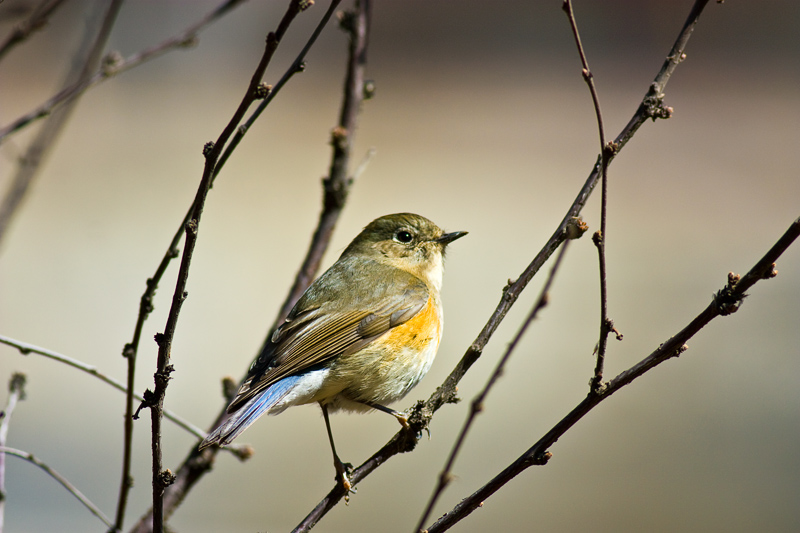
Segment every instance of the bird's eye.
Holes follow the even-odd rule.
[[[413,235],[407,230],[399,230],[395,233],[394,240],[400,243],[406,244],[410,243],[413,239]]]

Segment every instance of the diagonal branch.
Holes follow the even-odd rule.
[[[0,335],[0,343],[16,348],[24,355],[35,353],[82,371],[96,378],[122,392],[127,393],[127,389],[125,385],[100,371],[97,367],[51,350]],[[206,434],[202,429],[168,409],[164,409],[164,417],[173,422],[178,426],[200,439],[204,438]],[[224,449],[234,452],[239,457],[245,452],[245,448],[238,448],[234,446],[228,446]],[[143,396],[133,392],[133,397],[138,401],[143,401]]]
[[[59,108],[82,94],[89,89],[111,77],[131,69],[175,49],[190,47],[197,43],[197,33],[246,0],[226,0],[199,21],[185,29],[179,34],[151,47],[136,53],[125,59],[121,58],[118,53],[110,53],[104,60],[102,67],[98,69],[96,63],[91,70],[95,73],[83,79],[69,84],[42,104],[0,129],[0,143],[6,137],[28,126],[37,120],[47,116]]]
[[[355,485],[394,455],[413,450],[416,445],[415,435],[427,427],[434,413],[444,404],[457,401],[457,385],[469,369],[478,359],[495,331],[528,283],[569,234],[569,226],[580,213],[598,181],[601,173],[601,157],[597,160],[585,183],[555,231],[541,250],[516,281],[511,282],[504,288],[501,300],[483,328],[454,369],[426,402],[419,401],[413,408],[409,420],[410,428],[401,430],[386,444],[350,474],[351,482]],[[688,18],[661,69],[632,118],[615,140],[617,148],[609,159],[609,163],[647,119],[668,118],[673,110],[663,106],[663,91],[671,75],[681,60],[686,45],[708,0],[696,0]],[[294,531],[306,531],[340,501],[345,495],[341,485],[337,485],[324,497]],[[308,519],[315,516],[313,522]]]
[[[55,144],[56,139],[69,119],[78,99],[72,98],[70,104],[57,109],[38,132],[20,159],[19,167],[11,181],[11,184],[0,205],[0,242],[5,234],[37,174],[41,164]],[[104,3],[98,3],[93,9],[93,16],[98,17],[102,12],[102,19],[98,21],[96,31],[87,31],[84,43],[74,58],[73,65],[63,85],[68,86],[74,83],[80,84],[88,78],[100,62],[100,58],[122,4],[122,0],[112,0],[105,11],[102,10]]]
[[[4,530],[3,526],[6,494],[5,489],[5,458],[7,454],[19,457],[41,468],[63,486],[109,527],[113,527],[109,519],[104,515],[100,509],[87,498],[63,476],[29,453],[6,446],[7,437],[11,418],[18,401],[25,399],[25,389],[26,376],[21,373],[14,373],[9,382],[9,397],[5,409],[0,412],[0,462],[0,533]]]
[[[9,430],[11,418],[18,402],[25,399],[25,390],[26,376],[22,373],[15,373],[10,377],[8,389],[9,394],[5,408],[0,413],[0,448],[5,447]],[[4,453],[0,452],[0,533],[4,530],[5,505],[6,497],[5,482],[6,462]]]
[[[18,457],[31,463],[40,468],[59,483],[76,498],[91,512],[101,520],[109,529],[115,527],[107,516],[65,477],[37,458],[32,454],[18,449],[0,446],[0,456],[5,455],[10,455]]]
[[[606,258],[605,247],[607,235],[606,227],[607,215],[607,171],[610,157],[614,152],[614,144],[606,145],[603,117],[593,75],[589,67],[580,37],[572,5],[571,0],[564,0],[562,7],[568,18],[582,65],[582,75],[590,91],[598,125],[601,157],[601,220],[599,232],[595,232],[592,240],[598,250],[600,282],[600,332],[596,350],[597,356],[594,374],[590,382],[591,390],[596,391],[602,381],[604,362],[608,337],[614,323],[608,318]],[[618,334],[618,339],[623,338]]]
[[[505,352],[497,364],[483,389],[471,402],[470,410],[441,473],[438,478],[437,485],[414,531],[420,531],[430,516],[439,498],[453,478],[452,469],[469,431],[478,414],[482,412],[485,401],[491,389],[503,373],[507,363],[522,337],[538,314],[549,303],[549,290],[559,269],[568,247],[569,241],[564,242],[537,300],[528,315],[507,347]],[[581,236],[588,227],[576,221],[576,228],[583,228],[576,231],[576,238]]]
[[[296,300],[309,285],[319,266],[352,183],[346,172],[358,110],[363,99],[363,83],[352,83],[352,91],[346,91],[345,98],[349,111],[343,119],[349,132],[346,150],[334,153],[331,169],[337,168],[324,180],[326,191],[322,214],[307,255],[275,323],[280,323]],[[219,447],[207,448],[199,453],[195,446],[189,454],[175,475],[173,484],[168,487],[164,495],[164,517],[168,517],[180,504],[192,488],[212,467]],[[365,59],[366,31],[357,49],[361,51],[359,61],[350,61],[348,79],[363,80],[363,71]],[[340,0],[332,0],[329,8],[308,42],[312,43],[340,3]],[[131,531],[150,531],[153,520],[153,509],[142,516]],[[296,65],[300,64],[310,45],[308,43],[283,79],[288,79]],[[217,168],[223,164],[228,153],[227,150],[220,159]],[[224,405],[214,425],[221,420],[225,413]],[[327,200],[334,192],[339,201],[335,202]],[[230,149],[236,145],[236,137],[228,145]],[[350,73],[353,68],[362,72]],[[274,88],[270,94],[276,93]]]
[[[427,529],[427,533],[439,533],[447,530],[468,515],[509,481],[531,466],[546,464],[551,454],[546,450],[582,418],[599,404],[623,387],[670,358],[678,356],[687,349],[685,343],[714,318],[731,314],[737,310],[746,296],[746,291],[758,281],[774,277],[778,273],[774,270],[775,262],[800,235],[800,217],[790,225],[784,234],[751,270],[742,278],[731,273],[726,286],[716,294],[712,301],[700,314],[678,333],[668,339],[656,350],[632,367],[615,377],[596,393],[591,393],[545,435],[515,461],[476,492],[464,499]]]
[[[133,484],[131,473],[134,412],[134,399],[140,402],[144,399],[134,393],[135,372],[138,349],[144,324],[153,309],[153,299],[159,283],[172,259],[179,255],[178,246],[192,211],[191,206],[181,225],[176,232],[166,252],[152,277],[147,279],[146,288],[141,298],[132,340],[124,346],[122,354],[127,360],[127,391],[124,424],[123,457],[122,471],[115,522],[116,528],[121,530],[127,505],[128,495]],[[113,72],[106,67],[91,80],[97,83],[108,76],[122,72],[175,48],[195,42],[197,33],[241,3],[241,0],[226,0],[197,23],[184,30],[181,34],[171,38],[154,47],[141,52],[114,66]],[[165,416],[170,416],[165,409]]]
[[[293,0],[275,32],[270,32],[267,36],[265,50],[239,106],[216,142],[206,144],[203,150],[205,165],[200,184],[193,204],[191,218],[185,227],[185,243],[176,285],[164,332],[156,335],[156,341],[158,345],[157,368],[154,378],[155,382],[154,390],[145,392],[145,401],[142,405],[150,408],[151,419],[152,473],[153,497],[153,532],[160,533],[163,529],[163,501],[164,491],[174,480],[173,474],[167,470],[162,470],[161,449],[161,422],[164,399],[172,368],[170,364],[171,350],[178,319],[183,302],[187,296],[186,289],[191,262],[198,235],[200,221],[216,165],[224,147],[249,108],[255,100],[264,96],[261,87],[261,81],[268,66],[287,29],[296,16],[311,4],[299,0]]]
[[[65,0],[42,0],[32,11],[29,17],[25,20],[15,25],[14,29],[0,45],[0,61],[14,47],[27,39],[30,35],[46,26],[49,18],[53,13]]]

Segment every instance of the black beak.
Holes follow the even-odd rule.
[[[468,232],[464,231],[453,232],[444,234],[438,238],[433,240],[433,242],[436,242],[444,246],[468,234]]]

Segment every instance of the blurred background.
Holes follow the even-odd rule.
[[[378,152],[353,188],[323,267],[330,265],[355,234],[373,218],[396,211],[416,211],[448,229],[471,232],[449,249],[443,296],[446,312],[445,337],[432,371],[397,409],[428,397],[455,365],[492,312],[508,279],[519,275],[557,226],[594,164],[598,150],[595,117],[561,2],[375,2],[367,76],[376,82],[376,95],[362,107],[353,165],[373,146]],[[638,380],[593,411],[553,446],[549,465],[527,470],[456,527],[456,531],[764,531],[800,531],[800,245],[794,244],[778,263],[779,277],[758,284],[737,314],[716,320],[689,342],[689,350]],[[288,2],[251,0],[200,34],[198,47],[175,51],[87,91],[45,164],[0,248],[0,334],[67,354],[124,381],[123,347],[133,333],[140,297],[193,197],[203,169],[202,145],[217,137],[233,113],[262,53],[265,34],[276,26]],[[609,342],[606,376],[611,378],[644,357],[701,312],[732,271],[746,273],[800,214],[800,32],[800,4],[789,0],[710,3],[665,94],[674,118],[644,125],[611,166],[607,242],[610,315],[625,338]],[[295,77],[257,122],[229,161],[208,197],[172,355],[174,368],[165,406],[206,429],[223,404],[220,379],[245,373],[292,281],[320,212],[321,182],[330,160],[329,134],[338,117],[346,56],[346,35],[331,23],[308,55],[306,72]],[[551,293],[551,303],[530,329],[476,423],[455,466],[456,478],[432,514],[437,518],[513,461],[586,396],[599,320],[597,257],[589,235],[573,243]],[[224,452],[169,522],[174,531],[288,531],[331,489],[334,475],[320,409],[307,405],[260,421],[239,439],[257,450],[245,465]],[[62,473],[110,516],[114,514],[121,467],[124,396],[97,380],[50,360],[0,345],[0,379],[3,389],[13,371],[28,374],[27,398],[14,413],[7,445],[31,452]],[[394,458],[360,484],[348,507],[339,504],[316,528],[325,532],[412,531],[469,407],[539,292],[544,270],[530,285],[458,389],[464,402],[441,409],[414,453]],[[690,11],[691,0],[577,2],[574,7],[602,105],[609,139],[629,121]],[[5,125],[55,93],[82,38],[90,1],[72,1],[59,10],[48,25],[0,62],[0,123]],[[7,531],[104,531],[104,526],[43,472],[15,458],[7,458]],[[217,4],[207,0],[127,1],[107,47],[126,56],[180,32]],[[359,465],[398,431],[395,419],[376,413],[362,416],[333,415],[333,429],[342,458]],[[159,290],[139,351],[136,391],[151,387],[157,346],[150,339],[164,327],[178,268],[174,261]],[[126,526],[148,509],[150,500],[149,414],[135,424],[134,486]],[[275,84],[301,48],[329,4],[321,0],[292,24],[264,80]],[[0,144],[0,186],[3,192],[38,124]],[[195,439],[169,422],[164,425],[164,466],[176,471]],[[2,37],[19,18],[19,0],[0,3]],[[599,191],[583,212],[592,232],[599,228]]]

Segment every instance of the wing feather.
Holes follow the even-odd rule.
[[[265,346],[227,411],[234,412],[278,380],[325,363],[337,356],[356,352],[391,329],[413,318],[427,303],[429,292],[424,282],[407,272],[376,262],[368,268],[344,259],[337,262],[309,288]]]

